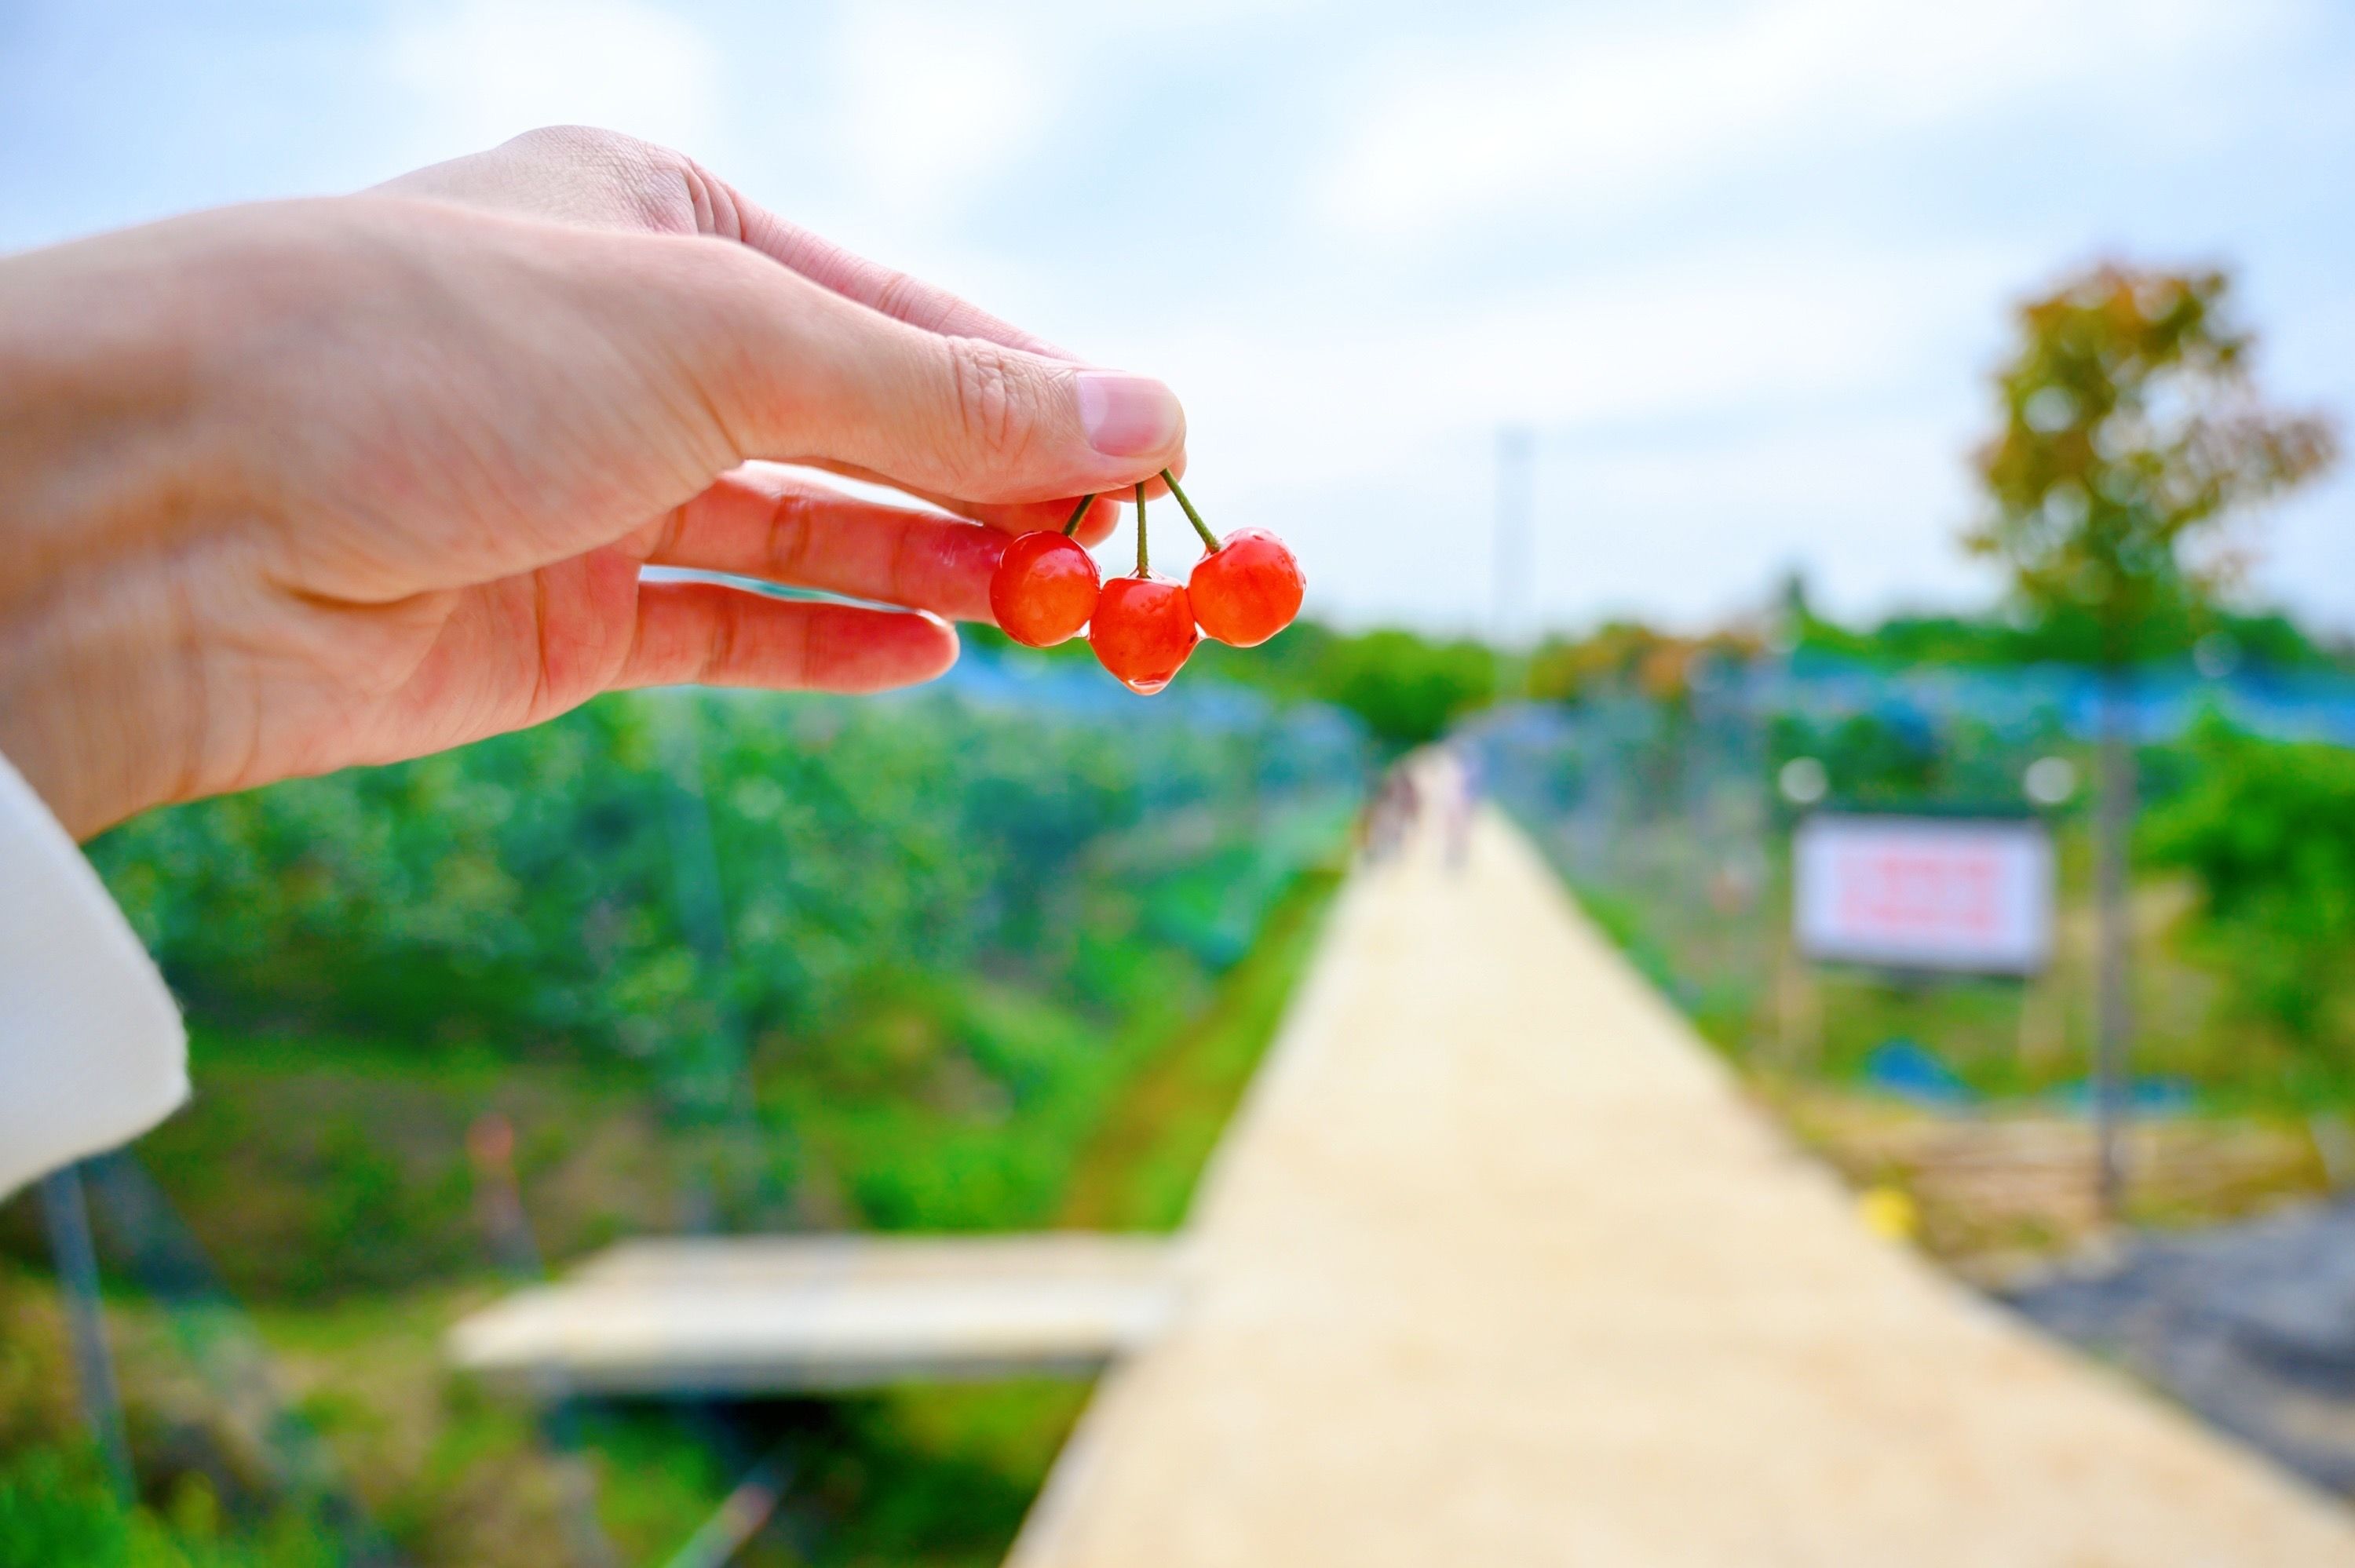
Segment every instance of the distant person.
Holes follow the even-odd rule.
[[[1478,809],[1480,780],[1477,752],[1470,747],[1452,744],[1442,749],[1448,765],[1449,783],[1445,803],[1445,859],[1451,872],[1461,873],[1468,863],[1473,823]]]
[[[1004,533],[1060,524],[1076,495],[1121,491],[1183,461],[1183,410],[1159,381],[1092,367],[946,293],[859,259],[770,214],[684,156],[613,134],[576,129],[540,132],[357,196],[234,207],[0,260],[0,1191],[141,1132],[186,1097],[185,1039],[173,1000],[74,842],[150,807],[346,767],[403,759],[547,720],[606,690],[677,682],[867,693],[932,678],[957,655],[947,617],[982,619]],[[738,573],[906,607],[906,612],[779,599],[710,583],[642,581],[644,565]],[[848,497],[754,460],[786,460],[902,485],[969,521]]]
[[[1372,806],[1369,863],[1382,864],[1398,853],[1412,832],[1420,804],[1417,789],[1408,766],[1401,762],[1389,768]]]

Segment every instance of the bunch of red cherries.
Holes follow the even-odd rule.
[[[1160,474],[1207,548],[1184,586],[1150,573],[1144,483],[1135,486],[1137,551],[1135,575],[1101,582],[1096,563],[1073,535],[1095,497],[1081,497],[1060,534],[1042,531],[1020,535],[1007,546],[992,579],[989,600],[999,626],[1011,639],[1036,649],[1060,643],[1086,629],[1091,648],[1106,669],[1133,691],[1148,695],[1166,688],[1197,647],[1199,632],[1235,647],[1252,647],[1266,641],[1295,620],[1303,599],[1305,578],[1289,547],[1264,529],[1242,529],[1221,541],[1209,528],[1167,469]]]

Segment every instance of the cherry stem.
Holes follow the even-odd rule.
[[[1145,484],[1140,481],[1135,486],[1136,523],[1136,577],[1141,580],[1149,576]]]
[[[1220,541],[1206,524],[1168,469],[1164,468],[1159,473],[1202,541],[1207,552],[1214,552],[1220,548]]]
[[[1074,536],[1077,529],[1087,514],[1095,497],[1092,493],[1081,498],[1063,527],[1062,532],[1066,537]]]

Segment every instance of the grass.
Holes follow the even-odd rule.
[[[156,1510],[131,1505],[114,1496],[94,1457],[77,1448],[59,1446],[0,1457],[0,1568],[334,1568],[338,1550],[328,1533],[312,1522],[289,1515],[259,1529],[244,1530],[223,1519],[214,1494],[198,1480],[181,1486],[168,1504]]]
[[[1177,1228],[1186,1214],[1202,1170],[1243,1096],[1308,962],[1344,872],[1337,861],[1304,871],[1269,916],[1253,948],[1224,978],[1211,1003],[1187,1024],[1137,1073],[1082,1151],[1058,1222],[1070,1228],[1166,1231]]]

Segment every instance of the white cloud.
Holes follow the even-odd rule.
[[[1204,0],[1178,8],[1135,0],[1007,0],[985,7],[944,0],[854,0],[837,10],[826,70],[829,154],[845,173],[868,218],[907,243],[921,244],[948,232],[976,207],[1019,191],[1022,176],[1051,154],[1058,136],[1099,144],[1139,100],[1157,101],[1171,113],[1188,112],[1171,58],[1211,39],[1221,48],[1251,36],[1250,29],[1333,5],[1334,0]]]
[[[710,154],[719,55],[713,42],[694,22],[638,0],[464,0],[458,5],[401,18],[381,47],[382,66],[393,83],[423,100],[416,119],[419,161],[481,148],[536,126],[570,122],[599,125],[706,154]]]
[[[1442,56],[1392,54],[1348,95],[1364,105],[1315,195],[1323,215],[1350,229],[1405,238],[1521,203],[1541,201],[1593,213],[1685,186],[1806,141],[1863,142],[1987,108],[2060,83],[2083,98],[2116,99],[2146,114],[2154,101],[2152,72],[2175,66],[2212,64],[2215,50],[2272,30],[2296,0],[1975,0],[1969,5],[1890,5],[1881,0],[1791,0],[1738,5],[1731,16],[1667,26],[1550,24],[1509,42],[1486,37]]]
[[[846,8],[840,26],[833,82],[837,151],[858,183],[867,201],[899,220],[946,221],[1011,174],[1074,93],[1068,50],[1051,33],[990,10],[927,4],[860,4]]]
[[[1378,462],[1411,461],[1428,434],[1513,420],[1559,429],[1689,427],[1700,420],[1785,419],[1803,408],[1842,408],[1923,387],[1968,389],[1977,364],[2000,326],[1991,305],[2030,266],[2011,248],[1962,243],[1948,249],[1866,249],[1825,238],[1687,249],[1646,264],[1564,275],[1528,291],[1372,320],[1349,311],[1321,314],[1305,299],[1289,313],[1228,323],[1178,320],[1130,357],[1169,374],[1200,408],[1196,423],[1277,464],[1305,453],[1356,453]]]

